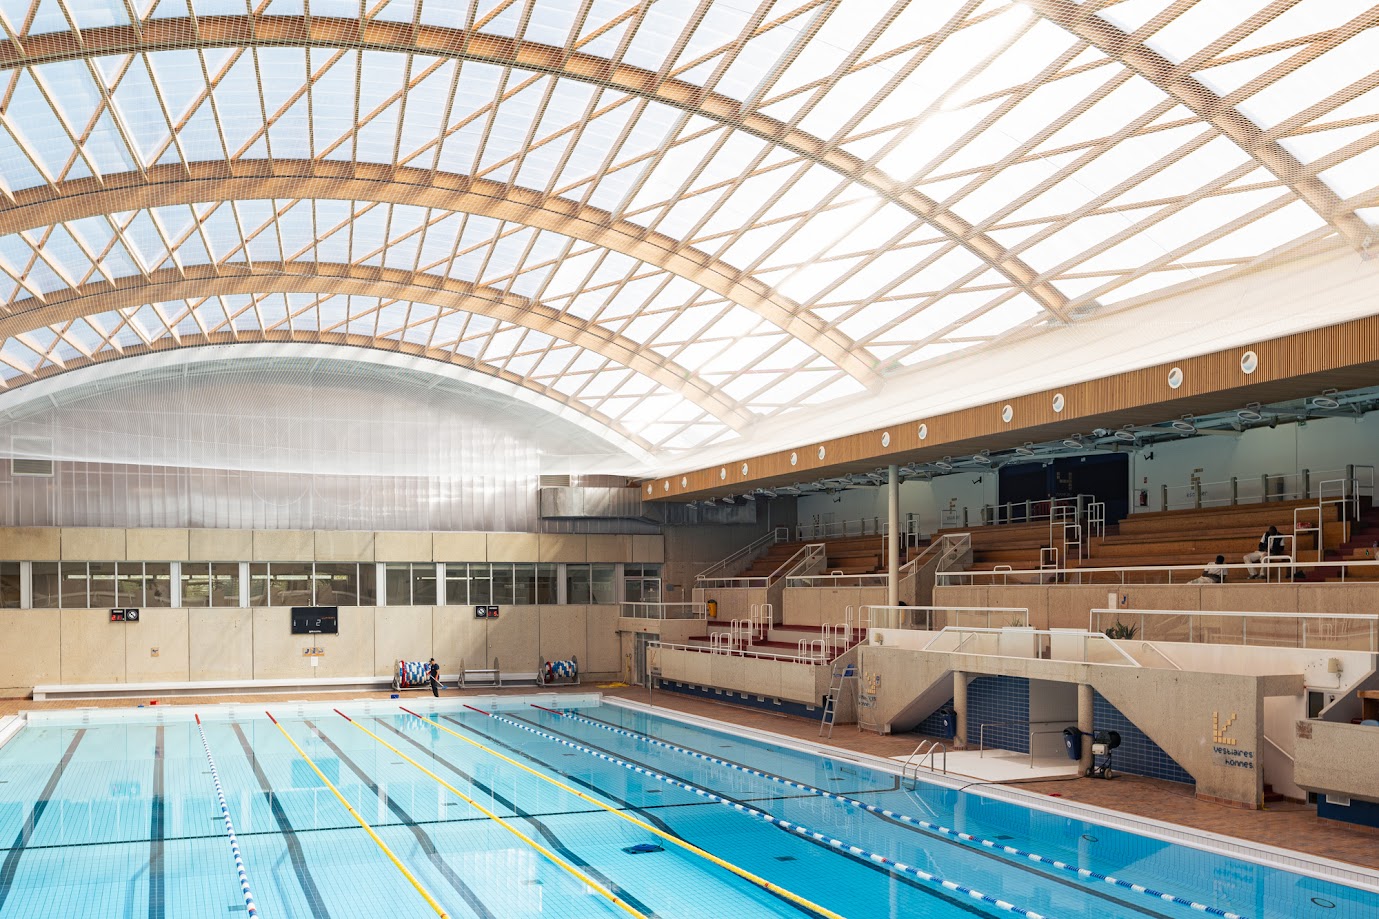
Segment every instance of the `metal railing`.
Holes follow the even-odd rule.
[[[807,567],[822,567],[826,560],[826,547],[822,544],[809,544],[801,547],[768,575],[749,577],[728,577],[708,578],[701,576],[696,580],[695,589],[767,588],[784,577],[789,577],[791,573]]]
[[[937,771],[947,774],[946,761],[948,746],[940,741],[922,740],[902,765],[901,780],[910,779],[912,789],[918,782],[918,773],[921,768],[925,768],[923,764],[925,759],[929,760],[928,768],[931,773]],[[942,768],[936,768],[936,756],[942,752]]]
[[[729,578],[746,568],[767,549],[778,543],[788,541],[789,537],[789,527],[778,527],[699,573],[696,577],[696,581]]]
[[[1117,623],[1134,628],[1133,641],[1158,641],[1270,647],[1286,647],[1379,652],[1379,615],[1250,611],[1127,609],[1093,608],[1089,613],[1089,632],[1103,632]]]
[[[976,571],[970,570],[937,572],[937,586],[963,586],[1020,584],[1035,585],[1058,583],[1067,584],[1142,584],[1159,583],[1172,584],[1211,583],[1204,576],[1204,564],[1191,565],[1131,566],[1094,566],[1067,568],[1014,569],[1004,566],[992,570]],[[1234,564],[1212,565],[1229,571],[1227,584],[1248,580],[1248,568],[1261,567],[1267,580],[1280,582],[1293,579],[1295,572],[1339,572],[1339,583],[1345,583],[1350,567],[1379,574],[1379,560],[1373,559],[1330,561],[1299,561],[1287,555],[1267,556],[1260,565]],[[1143,575],[1127,581],[1127,575]],[[1371,576],[1360,580],[1379,580]]]
[[[889,532],[890,528],[888,519],[878,516],[874,516],[845,520],[814,520],[813,522],[797,524],[795,528],[795,541],[804,541],[818,539],[869,536],[885,537]],[[901,524],[901,533],[908,540],[917,540],[921,535],[918,515],[909,512]]]
[[[684,620],[707,619],[707,606],[701,602],[678,602],[668,603],[634,602],[627,601],[620,604],[620,616],[626,618],[666,620]]]
[[[950,618],[975,620],[959,622],[949,621],[946,625],[992,628],[1003,626],[1027,627],[1029,623],[1029,610],[1023,607],[910,606],[887,606],[869,605],[862,608],[868,612],[869,628],[934,631],[934,614],[940,612],[950,613]]]
[[[979,758],[984,757],[985,747],[985,730],[989,727],[1001,728],[1021,726],[1027,728],[1027,751],[1030,768],[1034,768],[1034,737],[1062,733],[1064,722],[1043,721],[1039,722],[1016,721],[982,723],[979,727]],[[1040,730],[1036,728],[1052,728],[1048,730]]]
[[[985,656],[1129,666],[1138,668],[1143,666],[1116,643],[1100,632],[1073,629],[987,628],[949,626],[940,631],[922,650],[939,652],[971,654]]]
[[[737,649],[720,652],[734,657],[781,661],[783,662],[816,665],[825,662],[818,659],[800,657],[796,654],[785,654],[755,650]],[[712,653],[712,649],[703,647],[678,643],[657,642],[648,642],[646,646],[648,650],[655,648],[659,649],[691,651],[698,653]]]
[[[1092,502],[1096,501],[1096,496],[1087,494],[1065,497],[1048,497],[1042,499],[984,505],[979,509],[980,525],[998,525],[1031,523],[1055,518],[1064,519],[1067,515],[1067,508],[1072,510],[1072,516],[1081,519]]]
[[[1375,466],[1351,464],[1341,469],[1316,471],[1305,469],[1292,473],[1262,474],[1258,476],[1236,476],[1216,481],[1191,481],[1185,486],[1160,485],[1162,510],[1228,506],[1276,501],[1301,500],[1324,497],[1321,485],[1343,481],[1348,483],[1342,491],[1348,499],[1353,499],[1353,511],[1358,514],[1360,496],[1366,495],[1372,498],[1375,492]]]

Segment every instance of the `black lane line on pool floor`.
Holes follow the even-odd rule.
[[[318,919],[330,919],[330,913],[323,901],[306,860],[299,840],[289,819],[278,801],[274,789],[259,764],[253,748],[238,722],[230,722],[229,726],[235,733],[273,815],[281,834],[284,838],[294,871],[314,917]]]
[[[881,813],[863,811],[889,824],[916,834],[921,839],[939,841],[1027,872],[1037,877],[1053,880],[1071,889],[1088,892],[1106,901],[1127,907],[1133,911],[1159,919],[1171,919],[1167,914],[1157,912],[1141,904],[1118,899],[1108,891],[1089,886],[1083,887],[1070,878],[1040,871],[1035,866],[1004,858],[1000,853],[989,850],[985,847],[965,845],[960,841],[893,818]],[[713,757],[729,762],[734,762],[686,745],[660,739],[636,730],[580,714],[573,720],[576,724],[582,719],[644,737],[651,741],[679,746],[705,757]],[[756,771],[780,780],[808,784],[757,767],[735,762],[739,767]],[[539,722],[527,722],[553,733],[560,734],[572,740],[578,740],[578,736],[565,734]],[[586,741],[578,741],[586,745],[612,755],[611,751]],[[833,800],[806,791],[805,796]],[[853,796],[858,793],[830,792],[842,796]],[[897,776],[895,788],[886,790],[899,790],[899,780]],[[637,763],[649,769],[653,768],[643,763]],[[863,793],[872,794],[877,792],[869,791]],[[718,792],[723,798],[728,796]],[[740,799],[744,802],[750,799]]]
[[[383,793],[383,797],[388,808],[415,837],[423,852],[455,891],[475,913],[484,919],[498,919],[477,894],[453,869],[440,854],[430,835],[413,820],[409,812],[394,800],[393,796]],[[377,783],[350,757],[311,720],[303,720],[304,724],[318,736],[337,757],[344,764],[360,779],[376,798],[380,793]]]
[[[866,859],[859,858],[841,850],[836,849],[826,843],[804,836],[791,833],[788,837],[793,840],[800,840],[830,852],[842,855],[855,863],[880,874],[895,882],[901,883],[914,889],[918,892],[938,899],[961,911],[988,919],[992,915],[973,904],[949,895],[945,891],[924,886],[917,880],[902,874],[896,874]],[[518,750],[515,746],[446,715],[446,719],[463,726],[468,730],[499,746],[506,747],[511,750]],[[542,764],[568,778],[574,778],[548,762]],[[801,911],[813,915],[813,913],[790,901],[782,898],[784,902],[790,903]],[[544,731],[544,726],[533,725]],[[682,836],[691,843],[695,841]],[[601,794],[609,794],[603,790]],[[523,756],[529,756],[523,751]]]
[[[165,825],[164,806],[164,759],[165,727],[161,724],[156,727],[153,757],[154,761],[150,821],[149,888],[148,919],[164,919],[165,913],[164,842]]]
[[[375,717],[377,723],[428,755],[436,762],[463,779],[521,818],[529,822],[548,843],[571,863],[584,870],[621,899],[648,917],[657,916],[654,910],[565,845],[558,835],[545,824],[537,815],[526,812],[494,789],[458,767],[388,721],[381,718]]]
[[[1105,892],[1089,886],[1081,886],[1072,880],[1041,872],[1032,866],[1023,865],[1003,858],[995,853],[963,845],[958,841],[938,835],[921,834],[921,838],[938,842],[965,852],[971,853],[1019,870],[1038,878],[1046,879],[1076,892],[1088,894],[1101,900],[1156,919],[1173,919],[1169,915],[1154,911],[1142,905],[1118,899]],[[507,717],[570,741],[627,761],[650,771],[659,772],[687,784],[694,784],[691,779],[662,768],[657,768],[619,752],[615,752],[579,736],[567,734],[543,723],[531,721],[508,712]],[[794,833],[790,834],[847,857],[860,864],[910,883],[919,890],[948,899],[934,889],[892,872],[872,862],[808,837]],[[735,804],[745,804],[746,800],[736,798],[725,792],[714,790],[714,794]],[[897,826],[905,825],[896,821]]]
[[[683,804],[663,804],[640,806],[610,791],[603,789],[592,783],[561,771],[552,765],[507,742],[479,731],[456,718],[448,716],[439,716],[461,728],[536,765],[556,771],[569,783],[579,785],[594,794],[622,804],[622,809],[633,812],[646,821],[669,835],[694,844],[660,817],[648,811],[652,809],[668,809],[687,806]],[[818,914],[801,904],[770,889],[765,889],[774,899],[804,915],[813,916]],[[709,801],[690,802],[690,806],[712,805]],[[598,810],[561,813],[603,813]],[[433,751],[432,756],[441,759]]]
[[[86,733],[86,729],[77,729],[69,745],[51,774],[14,842],[0,869],[0,910],[2,910],[12,888],[14,878],[21,858],[36,828],[44,813],[58,783],[71,760],[75,750]]]

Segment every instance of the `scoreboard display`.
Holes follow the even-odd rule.
[[[315,633],[338,634],[338,607],[292,607],[291,612],[291,634],[311,634]]]

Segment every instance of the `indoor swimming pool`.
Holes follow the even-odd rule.
[[[763,917],[1143,917],[1236,916],[1254,919],[1379,916],[1379,895],[1373,890],[1132,833],[1050,810],[1022,807],[988,788],[908,782],[849,753],[829,758],[771,737],[730,732],[587,694],[214,706],[31,713],[0,751],[0,917],[369,917],[400,914],[513,919],[530,916]]]

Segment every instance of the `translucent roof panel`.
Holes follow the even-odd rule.
[[[1238,270],[1299,245],[1369,246],[1379,157],[1379,37],[1369,4],[1353,0],[1201,0],[1190,5],[1159,0],[879,2],[875,0],[712,0],[703,4],[604,0],[385,0],[360,6],[335,0],[276,0],[247,6],[222,0],[0,0],[0,191],[8,200],[0,215],[0,368],[9,389],[115,349],[175,345],[205,336],[275,335],[425,351],[546,392],[666,452],[748,438],[756,421],[840,398],[885,399],[887,378],[977,356],[1014,336],[1034,337]]]

